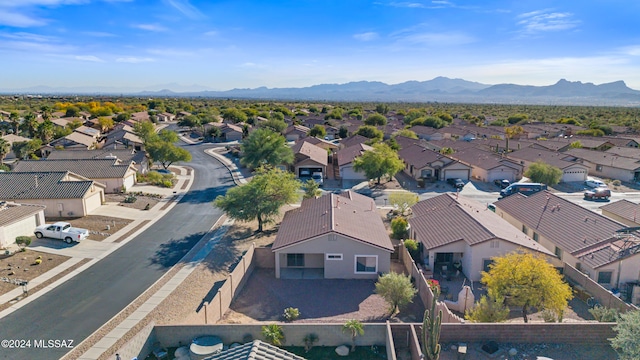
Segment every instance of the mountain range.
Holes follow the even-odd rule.
[[[272,88],[262,87],[250,89],[235,89],[224,91],[201,90],[207,87],[194,85],[190,87],[184,87],[177,84],[170,84],[158,91],[149,90],[135,91],[116,91],[112,88],[61,88],[37,87],[12,91],[0,90],[4,93],[41,94],[92,94],[167,97],[196,97],[287,100],[328,101],[413,102],[498,103],[503,104],[576,105],[623,106],[636,106],[640,104],[640,91],[629,88],[623,81],[619,81],[597,85],[590,83],[575,82],[562,79],[553,85],[541,86],[506,84],[491,85],[459,79],[453,79],[445,77],[438,77],[427,81],[410,81],[391,85],[374,81],[363,81],[340,84],[323,84],[299,88]],[[196,89],[188,91],[187,88]]]

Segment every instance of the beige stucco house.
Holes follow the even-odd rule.
[[[468,165],[432,150],[420,144],[413,144],[400,150],[398,154],[405,164],[404,172],[416,179],[424,179],[445,180],[451,178],[459,178],[463,180],[469,180],[472,168]]]
[[[587,180],[588,166],[581,163],[565,160],[566,154],[558,152],[554,152],[535,148],[524,148],[508,154],[507,157],[518,162],[524,166],[525,173],[532,164],[538,161],[545,163],[558,168],[563,172],[560,182],[583,182]]]
[[[548,191],[542,191],[527,197],[519,193],[502,199],[495,203],[497,214],[525,234],[531,237],[558,257],[552,262],[559,267],[566,263],[581,271],[607,289],[621,287],[626,283],[640,280],[638,269],[640,269],[640,259],[638,233],[632,230],[628,235],[623,232],[628,226],[559,197]]]
[[[85,216],[102,205],[105,200],[104,193],[105,185],[96,182],[68,171],[52,172],[17,172],[0,172],[0,183],[4,186],[0,186],[0,201],[8,201],[45,206],[44,215],[48,217],[80,217]]]
[[[553,258],[554,254],[526,235],[520,232],[481,203],[452,193],[446,193],[417,203],[412,208],[413,215],[409,220],[411,237],[422,244],[423,263],[437,273],[458,270],[462,272],[468,280],[477,281],[481,280],[481,271],[487,271],[494,258],[516,251],[527,251],[541,254],[548,258]]]
[[[381,218],[372,199],[350,191],[339,194],[328,193],[318,198],[304,200],[300,207],[287,212],[281,224],[272,248],[275,258],[276,278],[306,278],[351,279],[376,279],[379,273],[390,272],[390,257],[394,250]]]
[[[0,204],[0,249],[13,244],[17,236],[31,236],[36,227],[45,223],[45,219],[44,214],[45,206],[40,205],[24,204],[2,201]]]

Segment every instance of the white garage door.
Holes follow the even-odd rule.
[[[487,182],[492,182],[495,180],[500,180],[504,179],[508,180],[512,182],[516,181],[516,170],[499,169],[499,170],[489,172]]]
[[[570,168],[563,171],[562,183],[563,182],[582,182],[586,180],[587,178],[587,172],[585,169],[579,168]]]
[[[459,178],[465,181],[469,180],[469,170],[457,169],[459,170],[444,170],[444,179],[457,178]]]
[[[367,180],[366,177],[363,173],[354,171],[352,166],[348,165],[340,168],[340,175],[342,179],[349,180]]]

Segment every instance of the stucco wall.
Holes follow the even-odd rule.
[[[0,248],[14,243],[17,236],[32,236],[34,228],[37,226],[44,223],[43,215],[44,211],[39,214],[33,215],[17,220],[13,223],[5,226],[0,227]]]

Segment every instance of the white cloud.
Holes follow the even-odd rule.
[[[82,61],[95,62],[104,62],[104,60],[92,55],[76,55],[78,56],[74,56],[74,59]]]
[[[200,11],[187,0],[162,0],[167,4],[178,10],[180,12],[187,17],[194,19],[198,19],[206,17]]]
[[[133,24],[132,27],[148,31],[159,32],[167,31],[168,29],[160,25],[154,24]]]
[[[95,37],[100,37],[104,38],[109,37],[116,37],[116,35],[112,33],[107,32],[93,31],[85,31],[87,32],[82,32],[82,34]]]
[[[18,40],[26,41],[43,42],[56,42],[60,40],[55,37],[43,35],[24,32],[17,32],[15,33],[1,33],[0,36],[7,38]]]
[[[35,17],[33,17],[20,13],[8,10],[8,9],[0,7],[0,24],[13,27],[28,28],[26,27],[43,26],[48,22],[46,20]]]
[[[215,36],[219,35],[219,32],[214,30],[210,31],[208,31],[203,34],[203,35],[208,36]]]
[[[356,40],[365,41],[370,41],[374,40],[378,38],[378,34],[375,32],[364,32],[366,33],[354,34],[353,36]]]
[[[580,21],[574,20],[572,13],[564,12],[553,12],[552,10],[544,9],[522,14],[516,17],[520,19],[517,24],[522,26],[522,32],[526,34],[534,34],[543,32],[567,30],[577,27]]]
[[[150,49],[147,49],[146,52],[150,54],[164,56],[187,57],[188,57],[196,55],[195,51],[169,48],[154,48]]]
[[[398,37],[397,39],[399,43],[421,44],[431,46],[452,46],[468,44],[474,42],[474,38],[468,35],[461,33],[445,32],[441,33],[433,32],[416,32],[410,33]]]
[[[123,63],[132,63],[136,64],[137,63],[141,63],[154,62],[155,60],[151,58],[130,57],[121,57],[116,59],[116,62]]]

